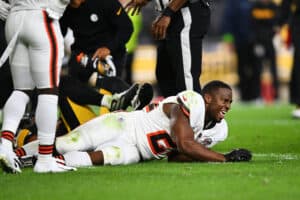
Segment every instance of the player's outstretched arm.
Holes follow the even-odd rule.
[[[172,133],[175,139],[178,148],[178,152],[174,152],[168,157],[168,161],[173,162],[192,162],[198,161],[203,162],[207,161],[214,162],[238,162],[249,161],[252,159],[252,155],[250,151],[246,149],[240,148],[242,149],[235,149],[228,153],[223,154],[213,151],[198,143],[194,139],[194,134],[192,129],[189,124],[189,119],[182,111],[178,105],[172,104],[170,110],[170,115],[172,122]]]
[[[170,113],[169,111],[172,125],[171,123],[171,130],[178,148],[178,152],[185,155],[195,161],[202,161],[221,162],[225,162],[226,160],[225,156],[223,154],[213,151],[198,143],[194,140],[194,133],[191,127],[190,126],[188,117],[184,114],[179,105],[173,104],[172,104],[170,108]]]
[[[240,148],[242,149],[235,149],[228,153],[224,154],[225,158],[226,158],[226,162],[247,162],[251,160],[252,158],[252,154],[249,150]],[[177,152],[179,151],[174,151],[168,155],[168,162],[195,162],[197,161],[188,156],[182,153]],[[204,163],[204,160],[203,161]]]
[[[175,151],[171,152],[168,156],[168,162],[195,162],[192,158],[182,153],[179,153],[178,151]]]

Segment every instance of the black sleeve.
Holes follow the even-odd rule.
[[[105,14],[110,22],[112,26],[115,31],[114,39],[110,41],[107,45],[108,48],[112,51],[113,51],[120,48],[120,47],[124,47],[125,45],[128,41],[133,31],[133,26],[131,21],[127,14],[119,2],[120,1],[104,0],[105,8]]]
[[[67,18],[66,11],[65,11],[63,16],[60,18],[59,22],[61,31],[63,36],[65,36],[67,33],[68,26],[67,23]]]
[[[275,12],[274,23],[273,22],[274,26],[280,26],[280,6],[276,5],[275,3],[273,7],[273,8]]]
[[[291,15],[291,6],[292,0],[283,0],[280,7],[280,11],[279,24],[284,25],[282,24],[287,23],[288,20],[290,15]]]

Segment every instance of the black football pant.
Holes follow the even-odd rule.
[[[156,76],[159,88],[162,96],[166,97],[175,95],[180,92],[184,90],[189,89],[196,91],[200,93],[201,89],[199,78],[201,73],[202,51],[202,37],[196,37],[190,39],[190,49],[187,50],[191,52],[187,54],[185,47],[182,48],[181,44],[180,37],[173,37],[163,40],[159,41],[157,49],[157,55]]]
[[[295,25],[293,29],[292,30],[292,40],[294,47],[293,64],[291,73],[290,88],[290,102],[295,104],[298,106],[300,106],[300,29],[299,25]]]

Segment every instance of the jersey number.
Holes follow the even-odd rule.
[[[147,134],[147,136],[148,142],[151,148],[152,153],[160,157],[163,157],[169,152],[176,147],[175,143],[173,142],[170,136],[165,130],[160,130],[162,131],[159,131]]]

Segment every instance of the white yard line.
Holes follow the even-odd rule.
[[[252,155],[255,157],[263,157],[272,158],[276,158],[280,160],[300,160],[300,154],[286,153],[256,153]]]

